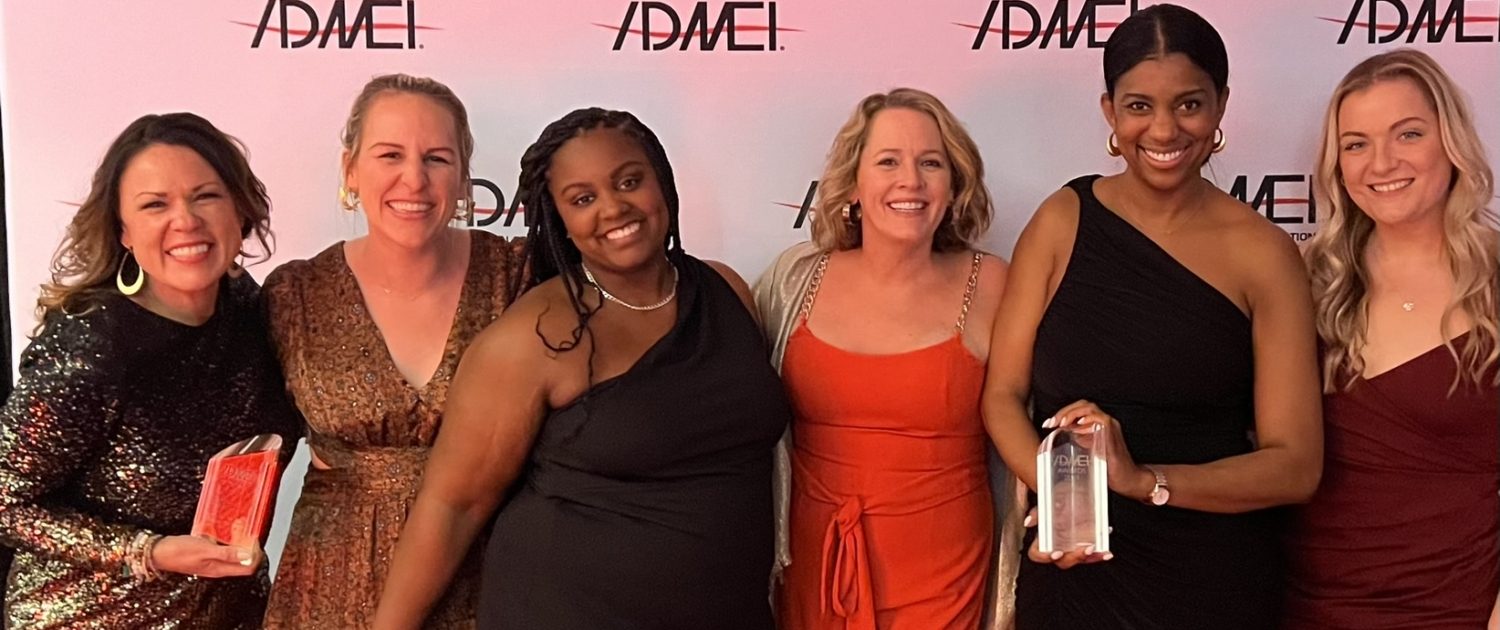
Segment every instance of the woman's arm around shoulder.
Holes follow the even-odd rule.
[[[539,330],[557,340],[556,322],[572,312],[555,279],[523,295],[493,324],[479,334],[465,352],[448,393],[443,421],[425,469],[421,486],[401,534],[375,618],[374,628],[419,628],[432,606],[442,595],[478,533],[491,518],[503,495],[520,473],[547,410],[557,365],[537,335]]]

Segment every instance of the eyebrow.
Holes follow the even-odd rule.
[[[631,160],[618,167],[611,173],[611,177],[617,176],[622,172],[631,168],[644,168],[648,165],[638,160]]]
[[[1418,123],[1429,124],[1429,121],[1419,116],[1410,116],[1391,124],[1388,129],[1394,129],[1405,126],[1410,123]],[[1339,134],[1340,137],[1349,136],[1354,136],[1365,137],[1367,134],[1363,132],[1350,130],[1352,131],[1344,131]]]
[[[368,148],[373,149],[380,147],[387,147],[404,150],[406,147],[398,143],[382,141],[378,141],[370,144]],[[436,151],[443,151],[452,153],[456,153],[456,150],[450,147],[444,146],[429,149],[429,152]]]
[[[920,156],[924,156],[930,154],[937,154],[946,157],[946,148],[930,148],[921,150],[918,154]],[[872,146],[870,155],[875,155],[887,152],[899,152],[901,149],[893,147],[881,148],[873,148]]]
[[[1198,88],[1174,96],[1171,100],[1181,100],[1185,98],[1197,96],[1202,96],[1207,94],[1209,91],[1203,88]],[[1139,93],[1125,93],[1122,98],[1134,98],[1146,100],[1153,100],[1150,95]]]
[[[193,187],[190,192],[199,192],[206,188],[218,186],[220,182],[210,181],[205,181]],[[142,191],[137,193],[134,197],[138,198],[143,196],[160,197],[168,196],[166,192],[158,191]]]

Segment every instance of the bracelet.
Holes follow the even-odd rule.
[[[142,531],[137,533],[127,546],[125,555],[127,576],[131,577],[138,583],[146,583],[158,579],[161,575],[152,561],[151,554],[157,542],[161,540],[164,536],[146,531]]]

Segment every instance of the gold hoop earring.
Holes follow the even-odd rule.
[[[1115,133],[1111,132],[1107,138],[1106,143],[1106,151],[1109,156],[1114,157],[1118,157],[1122,154],[1117,143],[1117,138]]]
[[[1216,128],[1215,133],[1215,138],[1212,149],[1212,153],[1220,153],[1227,147],[1227,140],[1222,128]]]
[[[341,185],[339,189],[339,201],[341,208],[348,212],[355,212],[359,210],[360,204],[360,200],[356,191],[350,190]]]
[[[135,280],[127,285],[123,275],[127,259],[134,259],[133,252],[127,248],[126,252],[122,256],[120,264],[117,270],[116,279],[116,285],[121,294],[128,296],[132,296],[138,293],[142,289],[146,275],[137,260],[137,276]]]
[[[847,203],[842,206],[841,213],[843,220],[848,224],[852,225],[858,223],[861,218],[861,205],[857,202],[852,203]]]

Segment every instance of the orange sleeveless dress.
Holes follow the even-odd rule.
[[[782,627],[789,630],[826,630],[975,629],[981,622],[993,535],[993,513],[986,466],[986,439],[979,407],[986,365],[967,350],[962,337],[965,316],[977,279],[981,257],[977,253],[953,336],[935,345],[898,354],[874,355],[846,351],[819,340],[806,325],[828,258],[819,259],[797,326],[788,339],[781,373],[794,409],[790,527],[791,565],[786,569],[779,610]]]

